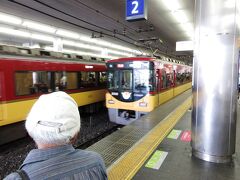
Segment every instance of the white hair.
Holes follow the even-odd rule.
[[[73,137],[77,135],[80,130],[80,117],[77,104],[74,99],[64,92],[59,91],[53,93],[40,96],[33,106],[26,119],[25,126],[29,134],[34,140],[36,143],[47,144],[59,145],[68,144]]]

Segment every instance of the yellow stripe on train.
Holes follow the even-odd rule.
[[[1,126],[18,122],[25,120],[27,115],[30,110],[36,99],[31,99],[33,100],[21,100],[14,102],[9,102],[1,104],[0,105],[0,126]],[[70,96],[74,98],[78,105],[79,106],[87,105],[93,103],[101,101],[104,101],[106,90],[107,89],[103,89],[99,90],[89,91],[83,92],[70,94]]]
[[[132,110],[136,111],[145,112],[149,112],[153,110],[153,109],[169,100],[178,95],[191,88],[191,82],[184,84],[170,89],[155,95],[147,95],[141,99],[137,101],[133,102],[122,102],[113,97],[110,93],[106,93],[106,104],[107,108],[120,109]],[[140,104],[141,103],[145,102],[147,105],[146,107],[141,107]]]

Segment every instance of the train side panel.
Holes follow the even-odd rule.
[[[29,100],[22,100],[5,103],[2,103],[0,107],[2,110],[2,114],[1,112],[2,119],[0,122],[0,126],[1,126],[18,122],[25,120],[29,111],[36,100],[37,99],[31,99]],[[87,105],[96,102],[104,101],[104,96],[106,92],[106,90],[105,89],[102,89],[98,90],[90,91],[75,93],[69,95],[74,98],[79,106]]]
[[[0,69],[0,124],[3,120],[3,109],[2,105],[3,101],[2,103],[3,95],[3,73]]]
[[[174,90],[172,89],[168,89],[170,90],[167,90],[163,92],[159,93],[158,99],[159,97],[159,105],[160,105],[164,103],[173,98],[174,94]]]
[[[192,84],[191,82],[184,84],[180,86],[175,87],[173,90],[174,97],[175,96],[176,96],[191,88]]]
[[[89,91],[77,93],[70,94],[71,97],[74,98],[78,105],[78,106],[82,106],[90,104],[94,102],[98,102],[106,100],[105,99],[105,97],[106,89],[101,89],[99,90]]]

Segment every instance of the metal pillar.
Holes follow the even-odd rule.
[[[232,156],[235,152],[236,124],[237,100],[238,68],[238,55],[237,40],[238,36],[237,21],[238,15],[237,4],[239,0],[196,0],[195,11],[195,30],[194,53],[193,101],[192,122],[192,151],[193,155],[206,161],[221,163],[230,162]]]

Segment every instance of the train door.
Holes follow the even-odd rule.
[[[2,108],[3,104],[2,106],[3,100],[3,87],[4,89],[3,84],[3,72],[0,72],[0,121],[3,121],[3,106]]]

